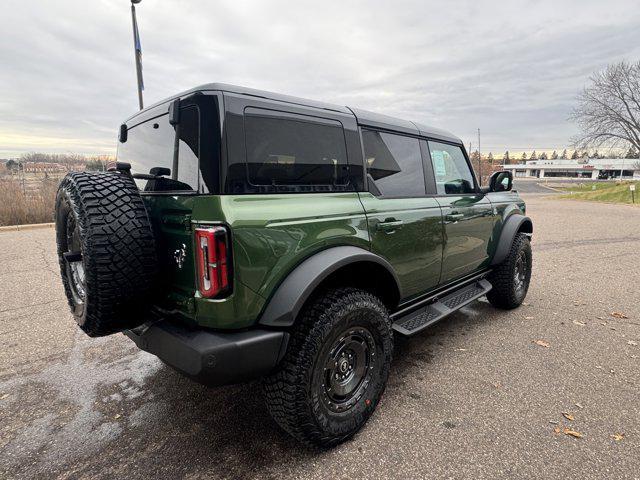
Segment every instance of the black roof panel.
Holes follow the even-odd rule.
[[[260,90],[220,83],[208,83],[185,91],[156,103],[133,115],[126,120],[127,123],[142,113],[177,98],[183,97],[199,91],[218,91],[258,97],[288,103],[355,115],[360,125],[397,131],[410,134],[427,136],[457,143],[462,143],[458,137],[446,131],[405,120],[369,111],[286,95]]]

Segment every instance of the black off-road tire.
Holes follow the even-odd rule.
[[[276,422],[287,432],[307,446],[332,447],[353,436],[366,422],[375,409],[385,389],[393,352],[393,338],[389,316],[386,308],[378,298],[367,292],[353,288],[331,289],[318,296],[306,306],[297,321],[284,358],[278,370],[264,381],[264,389],[269,411]],[[370,377],[364,377],[350,399],[342,403],[332,403],[325,388],[328,371],[326,367],[329,357],[338,354],[335,345],[346,342],[345,338],[358,340],[358,335],[371,341],[367,345],[376,345],[366,352],[374,352],[364,373]]]
[[[517,233],[512,244],[508,255],[503,262],[496,267],[490,275],[488,279],[493,287],[487,294],[487,298],[492,305],[498,308],[505,309],[514,309],[521,305],[525,298],[529,287],[532,269],[532,252],[529,237],[522,233]],[[524,283],[520,287],[516,271],[519,259],[525,262],[523,276],[520,280]]]
[[[83,331],[92,337],[103,336],[138,326],[146,320],[150,304],[150,297],[157,279],[158,263],[152,230],[144,203],[134,182],[129,176],[118,173],[99,173],[75,172],[67,175],[61,183],[57,192],[55,213],[57,248],[62,279],[68,301],[76,321]],[[74,250],[81,255],[72,256]]]

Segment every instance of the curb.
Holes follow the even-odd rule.
[[[18,225],[4,226],[0,226],[0,232],[11,231],[30,230],[39,229],[50,228],[54,227],[54,223],[42,223],[38,224],[28,224]]]
[[[540,183],[538,183],[538,186],[545,188],[554,192],[560,193],[564,193],[566,191],[556,188],[552,187],[546,184]]]

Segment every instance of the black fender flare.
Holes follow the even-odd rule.
[[[365,249],[352,246],[340,246],[323,250],[306,259],[291,271],[277,289],[269,301],[260,318],[259,324],[274,327],[287,327],[293,325],[297,316],[305,303],[315,289],[331,274],[341,268],[356,262],[373,262],[385,268],[393,277],[400,294],[400,284],[392,266],[383,258]]]
[[[530,218],[521,214],[514,213],[507,218],[504,222],[501,233],[491,265],[497,265],[503,262],[507,256],[516,235],[520,230],[530,235],[533,233],[533,224]]]

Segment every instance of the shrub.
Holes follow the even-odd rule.
[[[28,188],[17,179],[0,179],[0,226],[53,222],[55,198],[59,181],[55,179],[40,179],[35,182],[30,182]]]

